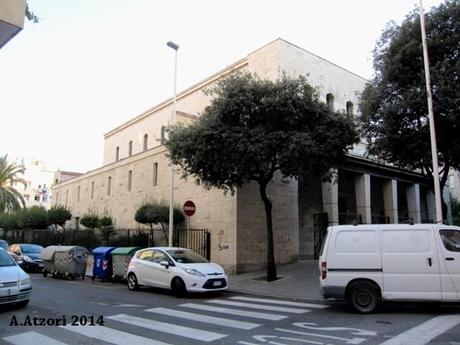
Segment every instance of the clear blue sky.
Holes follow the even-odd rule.
[[[149,0],[29,0],[30,7],[41,19],[39,24],[26,22],[24,30],[0,50],[0,113],[2,132],[0,139],[0,155],[8,153],[10,158],[35,157],[63,170],[82,171],[92,170],[102,164],[103,134],[172,95],[173,81],[173,52],[165,43],[170,40],[179,44],[178,90],[188,87],[236,61],[269,42],[280,37],[367,78],[372,76],[372,50],[387,22],[391,20],[399,22],[419,3],[415,0],[249,0],[179,0],[158,1]],[[440,4],[441,0],[424,0],[425,9]]]

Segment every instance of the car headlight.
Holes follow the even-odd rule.
[[[32,263],[34,262],[29,256],[25,255],[23,255],[23,260],[27,262]]]
[[[29,278],[28,278],[21,280],[20,283],[21,286],[30,285],[31,285],[31,279]]]
[[[205,277],[205,274],[204,274],[197,270],[188,268],[184,268],[184,271],[189,274],[197,276]]]

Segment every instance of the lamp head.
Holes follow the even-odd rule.
[[[173,49],[177,51],[179,49],[179,45],[178,45],[171,41],[168,41],[167,43],[167,47],[168,46]]]

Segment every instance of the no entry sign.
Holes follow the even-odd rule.
[[[194,202],[190,200],[188,200],[184,203],[183,208],[183,210],[185,214],[185,215],[189,217],[194,215],[196,210],[196,208]]]

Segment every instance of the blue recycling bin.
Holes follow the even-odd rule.
[[[112,263],[112,256],[111,254],[115,247],[96,247],[92,252],[94,260],[92,281],[99,277],[102,281],[107,280],[111,280],[113,272]]]

